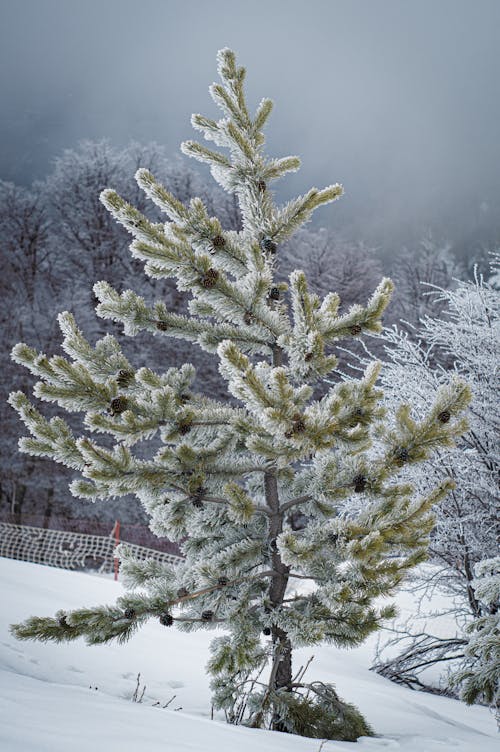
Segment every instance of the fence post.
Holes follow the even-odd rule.
[[[116,519],[114,528],[115,544],[115,549],[119,545],[120,539],[120,521]],[[115,555],[114,560],[114,580],[116,581],[118,580],[118,576],[119,562],[117,557]]]

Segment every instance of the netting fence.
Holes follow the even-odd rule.
[[[87,534],[108,537],[116,520],[110,519],[65,516],[56,513],[49,516],[41,514],[17,514],[11,513],[4,507],[0,512],[0,522],[39,528],[48,528],[53,530]],[[120,536],[123,541],[144,547],[179,555],[180,551],[177,545],[166,538],[160,538],[152,533],[146,521],[142,522],[129,522],[120,520]]]
[[[77,570],[93,570],[102,573],[115,573],[115,579],[118,574],[118,562],[114,555],[116,546],[119,542],[124,542],[134,555],[140,559],[151,559],[175,564],[181,561],[182,557],[175,553],[149,548],[132,543],[119,536],[120,525],[116,523],[111,533],[106,536],[86,533],[52,529],[5,522],[0,522],[0,557],[22,560],[59,568]]]

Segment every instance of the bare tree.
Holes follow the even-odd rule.
[[[416,585],[424,594],[446,592],[455,618],[455,633],[444,639],[431,635],[427,629],[415,629],[415,625],[403,625],[388,646],[392,649],[398,644],[400,653],[387,659],[380,657],[375,670],[410,686],[436,688],[424,675],[428,667],[437,663],[452,663],[460,657],[461,647],[467,643],[466,630],[470,623],[485,616],[485,602],[478,598],[474,585],[476,567],[482,560],[497,555],[500,526],[498,515],[499,477],[498,365],[500,353],[500,293],[493,278],[489,284],[478,273],[472,281],[458,283],[454,290],[441,290],[438,299],[442,312],[439,318],[425,317],[412,336],[395,328],[385,335],[387,361],[382,370],[382,379],[390,404],[411,396],[418,412],[422,413],[430,397],[449,375],[450,369],[468,381],[473,395],[469,416],[469,430],[460,441],[459,446],[440,451],[429,465],[429,482],[444,470],[456,481],[456,487],[438,507],[430,548],[431,560],[434,566],[431,575],[427,569]],[[422,478],[409,473],[410,481],[422,489]]]
[[[346,309],[358,302],[367,298],[381,275],[381,265],[374,250],[361,243],[355,243],[325,228],[302,230],[285,244],[279,271],[284,278],[295,268],[303,268],[308,275],[312,289],[319,295],[324,295],[328,290],[335,289],[340,296],[342,308]]]
[[[455,278],[462,276],[463,270],[454,255],[448,242],[438,242],[429,231],[420,241],[415,248],[404,248],[391,264],[391,273],[395,280],[395,295],[390,315],[393,322],[398,322],[400,326],[411,333],[413,327],[417,326],[425,315],[436,316],[443,310],[444,305],[442,301],[438,301],[433,293],[432,286],[445,289],[455,288],[456,283]]]

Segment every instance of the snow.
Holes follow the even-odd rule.
[[[0,750],[7,752],[95,752],[108,751],[187,752],[255,752],[319,752],[321,741],[272,732],[235,727],[210,718],[210,693],[204,669],[213,633],[184,634],[151,622],[127,644],[90,647],[81,642],[59,645],[16,641],[8,631],[8,625],[33,614],[52,615],[57,610],[114,601],[122,591],[121,584],[95,575],[71,572],[0,558],[0,579],[4,602],[0,619]],[[297,651],[294,661],[296,669],[314,654],[308,677],[334,682],[341,696],[357,704],[379,736],[359,740],[357,749],[363,752],[402,750],[406,752],[488,752],[499,749],[494,719],[485,707],[468,707],[457,701],[403,689],[368,671],[375,640],[353,651],[339,650],[329,646]],[[321,752],[339,752],[353,749],[352,743],[326,742]],[[141,692],[144,683],[147,687],[141,704],[131,701],[139,671]],[[176,694],[166,710],[154,703],[166,704]]]

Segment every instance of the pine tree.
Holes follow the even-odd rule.
[[[386,421],[376,384],[380,363],[371,363],[360,380],[342,379],[325,390],[323,381],[338,365],[332,349],[339,340],[377,331],[394,286],[384,278],[365,307],[357,304],[340,316],[338,295],[329,292],[322,300],[309,291],[304,271],[294,270],[288,284],[274,282],[280,245],[309,219],[316,208],[341,197],[341,185],[313,190],[281,207],[274,203],[270,183],[300,165],[297,157],[269,159],[263,155],[263,129],[273,105],[264,98],[251,118],[244,96],[244,69],[236,65],[234,53],[226,49],[217,55],[222,84],[214,84],[209,91],[224,115],[218,122],[196,114],[191,121],[218,150],[190,141],[181,145],[184,153],[210,165],[213,177],[238,200],[243,220],[242,231],[226,231],[197,198],[186,207],[141,168],[136,176],[139,185],[170,221],[155,225],[112,190],[103,191],[102,203],[133,236],[132,255],[145,262],[145,272],[153,278],[174,277],[179,290],[191,293],[188,315],[172,314],[161,301],[152,306],[130,290],[120,293],[104,281],[95,284],[98,316],[122,323],[128,336],[143,330],[196,343],[209,353],[217,353],[230,396],[225,403],[193,390],[194,368],[189,364],[157,373],[145,367],[135,369],[125,358],[116,339],[108,335],[92,348],[68,312],[59,316],[66,356],[45,357],[23,343],[16,346],[12,357],[40,379],[34,389],[36,397],[84,415],[85,434],[78,439],[60,416],[47,421],[20,391],[9,398],[32,435],[20,440],[21,451],[51,458],[74,469],[81,476],[70,485],[73,495],[91,500],[112,498],[133,492],[149,512],[153,532],[179,541],[186,559],[177,567],[137,561],[123,545],[120,565],[131,591],[111,606],[81,609],[47,618],[34,617],[12,627],[17,638],[64,641],[84,636],[89,644],[126,639],[150,617],[185,630],[225,628],[226,634],[215,638],[209,663],[215,707],[225,710],[228,720],[320,737],[351,739],[371,732],[357,710],[339,699],[333,686],[292,677],[292,648],[327,641],[344,647],[358,644],[394,612],[392,606],[375,607],[374,598],[392,593],[407,571],[425,557],[434,506],[453,485],[446,479],[421,498],[403,478],[407,466],[421,462],[466,429],[461,413],[469,400],[468,388],[456,378],[439,390],[425,417],[416,422],[404,404]]]
[[[469,705],[479,700],[487,703],[494,711],[498,726],[500,730],[500,556],[482,560],[475,566],[476,577],[473,583],[475,597],[482,605],[482,614],[468,626],[468,641],[464,651],[465,659],[461,667],[452,677],[452,684],[460,689],[460,696]]]

